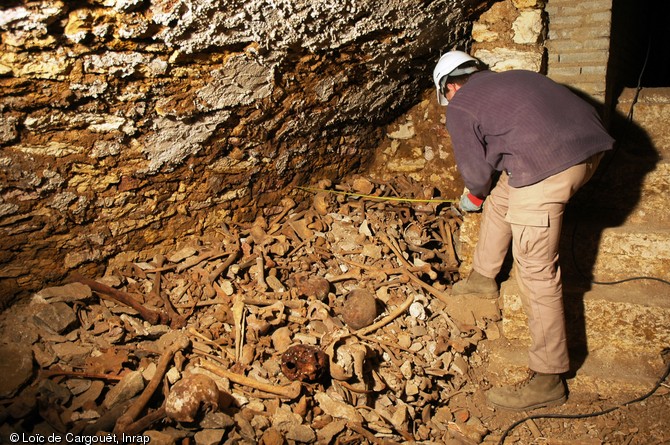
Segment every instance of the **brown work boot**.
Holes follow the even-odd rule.
[[[489,390],[486,395],[489,402],[494,406],[500,408],[520,411],[563,404],[567,399],[565,387],[560,375],[556,374],[548,374],[538,373],[531,370],[527,379],[519,384],[510,387],[496,388]]]
[[[497,284],[495,279],[486,277],[477,272],[473,269],[467,279],[458,282],[454,284],[451,291],[451,295],[456,296],[469,296],[492,299],[497,298],[499,294]]]

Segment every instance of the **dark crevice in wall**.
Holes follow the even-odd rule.
[[[663,0],[652,0],[641,2],[631,2],[627,0],[614,0],[612,7],[611,53],[609,66],[610,82],[613,97],[617,98],[624,87],[657,87],[670,86],[670,36],[667,32],[667,19],[670,15],[670,2]]]

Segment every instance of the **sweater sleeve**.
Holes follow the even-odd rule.
[[[473,195],[479,198],[485,198],[490,191],[494,169],[486,160],[486,145],[477,121],[469,112],[459,109],[452,109],[447,115],[447,129],[451,138],[457,167],[466,186]]]

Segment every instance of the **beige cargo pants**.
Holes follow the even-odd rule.
[[[528,318],[531,341],[529,352],[529,368],[535,371],[546,373],[562,373],[569,370],[569,360],[567,347],[559,254],[559,243],[565,206],[574,193],[591,178],[603,155],[599,153],[583,162],[533,185],[519,188],[508,186],[508,175],[504,173],[485,201],[479,239],[474,253],[473,268],[482,275],[493,278],[499,273],[511,241],[516,278],[521,290],[524,308]]]

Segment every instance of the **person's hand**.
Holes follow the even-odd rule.
[[[482,206],[484,200],[477,197],[473,195],[466,190],[461,196],[459,206],[462,211],[469,212],[476,212],[481,210]]]

